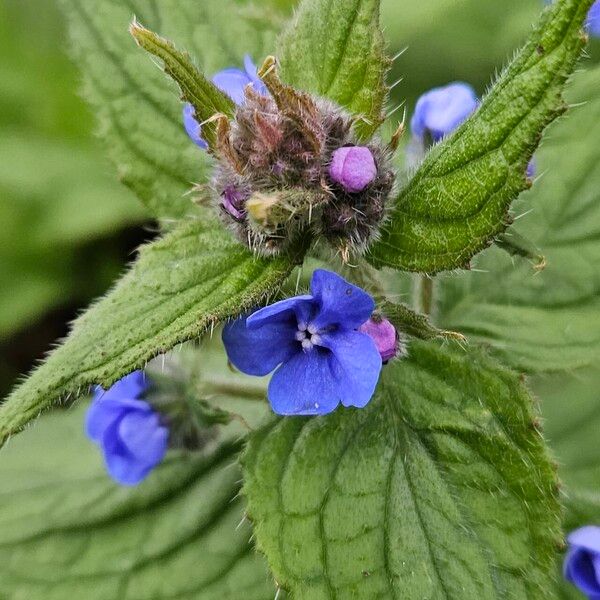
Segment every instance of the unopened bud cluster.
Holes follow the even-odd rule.
[[[235,119],[231,122],[223,116],[218,124],[216,154],[218,162],[212,182],[221,214],[241,242],[260,254],[274,254],[285,250],[302,236],[323,237],[345,256],[352,251],[363,252],[385,215],[385,206],[394,182],[394,173],[390,165],[390,150],[376,139],[361,145],[353,131],[353,120],[348,114],[331,102],[316,98],[281,83],[276,74],[274,59],[268,59],[259,74],[269,92],[266,96],[248,85],[245,90],[245,101],[237,107]]]

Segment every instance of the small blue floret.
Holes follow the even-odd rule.
[[[382,367],[382,359],[373,339],[367,334],[357,331],[370,317],[374,309],[374,301],[365,291],[349,283],[337,274],[324,270],[315,270],[311,282],[311,293],[283,300],[229,324],[224,328],[223,339],[229,359],[241,371],[250,375],[263,376],[275,370],[268,389],[268,397],[274,412],[281,415],[324,415],[336,409],[340,403],[344,406],[364,407],[372,398]]]
[[[167,452],[169,430],[161,423],[160,415],[142,398],[148,387],[148,382],[142,371],[136,371],[123,378],[106,391],[97,388],[86,417],[86,433],[101,449],[108,472],[113,479],[123,485],[135,485],[141,482],[163,459]]]

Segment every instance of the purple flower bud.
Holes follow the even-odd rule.
[[[345,146],[334,151],[332,157],[332,161],[329,168],[329,173],[332,180],[339,184],[349,193],[357,193],[362,191],[374,180],[377,175],[377,168],[371,151],[366,146]]]
[[[243,220],[246,214],[244,207],[244,203],[246,199],[243,193],[232,186],[228,186],[221,195],[221,204],[227,213],[237,220]]]
[[[467,84],[459,82],[442,87],[433,89],[421,96],[417,102],[414,115],[411,121],[411,129],[414,136],[423,141],[429,135],[435,143],[456,129],[478,106],[478,100],[472,87]]]
[[[397,356],[399,351],[397,334],[395,328],[389,320],[375,317],[370,319],[360,326],[359,331],[368,335],[373,339],[384,363]]]
[[[590,598],[600,598],[600,527],[594,526],[587,526],[572,532],[568,537],[569,550],[564,560],[564,577]]]
[[[526,172],[526,176],[528,179],[532,179],[535,177],[537,169],[537,165],[535,160],[533,157],[528,164],[527,167]]]

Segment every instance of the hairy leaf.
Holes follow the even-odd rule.
[[[390,61],[385,57],[383,37],[379,23],[380,0],[305,0],[300,6],[293,21],[279,39],[278,56],[281,61],[282,77],[286,83],[302,89],[331,99],[361,118],[356,123],[357,130],[365,139],[371,136],[384,119],[383,111],[387,95],[385,77]]]
[[[233,317],[258,304],[281,284],[293,266],[288,258],[256,259],[214,221],[198,221],[184,223],[162,239],[141,249],[139,258],[133,267],[107,296],[95,304],[76,322],[70,335],[28,379],[16,389],[0,407],[0,444],[46,408],[69,394],[76,394],[93,384],[108,386],[124,375],[143,366],[151,358],[187,340],[196,338],[220,321]]]
[[[252,435],[244,462],[249,513],[254,522],[258,546],[266,555],[277,581],[299,598],[413,598],[546,600],[550,598],[559,520],[555,475],[538,432],[530,396],[515,374],[499,367],[477,350],[468,354],[429,342],[413,342],[410,358],[385,366],[376,396],[365,410],[341,409],[326,418],[285,418]]]
[[[100,134],[105,140],[122,179],[149,208],[154,216],[165,219],[184,216],[197,210],[185,194],[195,183],[202,182],[207,176],[208,158],[186,135],[182,122],[182,105],[178,98],[175,86],[167,84],[165,76],[136,46],[128,32],[128,27],[134,15],[144,24],[188,50],[196,64],[208,75],[228,66],[241,67],[246,52],[256,60],[272,52],[274,41],[273,26],[243,11],[244,2],[234,4],[228,0],[160,0],[59,0],[69,19],[73,52],[84,74],[85,92],[100,122]],[[237,18],[230,18],[234,10]]]
[[[527,165],[545,127],[565,110],[561,93],[567,77],[571,74],[584,42],[581,27],[593,0],[563,0],[548,8],[528,42],[492,88],[477,112],[447,140],[434,147],[405,189],[400,193],[390,219],[384,227],[381,238],[371,249],[370,260],[376,267],[388,266],[403,270],[433,272],[464,268],[475,254],[485,248],[492,239],[506,228],[509,205],[527,185],[525,174]]]
[[[444,325],[490,343],[505,362],[530,372],[567,369],[596,364],[600,359],[600,164],[600,148],[596,142],[600,133],[600,66],[577,75],[568,100],[585,104],[573,109],[567,118],[554,126],[536,159],[541,176],[531,191],[524,195],[517,211],[530,214],[517,222],[519,230],[537,246],[547,259],[547,266],[543,272],[536,272],[527,261],[513,260],[499,251],[488,251],[478,260],[476,272],[446,279],[441,290],[443,299],[439,317]]]
[[[44,417],[36,428],[27,432],[3,451],[0,468],[0,597],[34,600],[63,600],[68,597],[89,600],[125,600],[157,598],[178,598],[182,600],[272,600],[275,590],[264,563],[249,543],[251,532],[248,523],[243,521],[244,505],[239,495],[240,473],[236,463],[241,443],[228,433],[198,454],[171,453],[143,484],[135,488],[122,488],[108,479],[99,451],[83,434],[84,411],[80,407],[68,411],[57,411]]]

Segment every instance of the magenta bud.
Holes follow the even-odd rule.
[[[373,339],[384,363],[397,356],[399,352],[396,330],[392,323],[386,319],[378,318],[371,318],[359,328],[359,331],[368,335]]]
[[[231,215],[235,219],[239,221],[243,220],[246,214],[244,207],[245,196],[240,191],[231,186],[230,186],[225,189],[221,195],[221,204],[227,213]]]
[[[337,149],[333,152],[332,159],[329,169],[329,173],[332,180],[339,184],[349,193],[355,193],[363,191],[375,178],[377,174],[377,168],[371,151],[366,146],[346,146]]]

